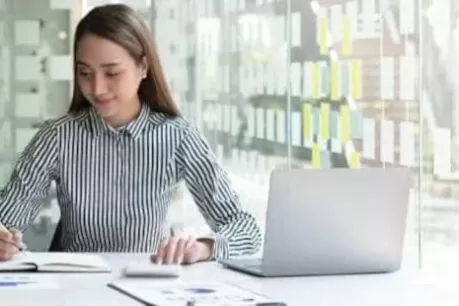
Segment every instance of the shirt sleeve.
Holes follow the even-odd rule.
[[[47,197],[53,174],[57,168],[57,138],[55,130],[49,121],[37,132],[21,154],[14,168],[9,181],[3,190],[0,190],[0,223],[8,227],[18,229],[24,231],[27,227],[37,216],[46,197]]]
[[[213,232],[212,237],[214,244],[212,258],[219,260],[242,255],[251,255],[258,251],[261,245],[261,236],[260,229],[252,215],[242,209],[239,197],[233,189],[227,174],[219,164],[214,154],[205,139],[196,129],[192,129],[184,138],[178,150],[178,166],[191,193],[200,211]]]

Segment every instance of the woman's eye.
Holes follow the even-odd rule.
[[[113,77],[119,74],[120,73],[114,72],[109,72],[105,74],[109,77]]]
[[[88,72],[80,71],[79,74],[81,76],[86,77],[90,75],[90,73]]]

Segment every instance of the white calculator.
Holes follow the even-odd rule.
[[[141,263],[133,262],[127,265],[123,270],[124,276],[129,277],[180,277],[182,270],[182,266],[178,264],[159,264],[140,262]]]

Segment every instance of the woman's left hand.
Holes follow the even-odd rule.
[[[157,251],[157,253],[151,256],[151,261],[157,264],[192,264],[197,262],[210,260],[212,255],[212,245],[211,241],[199,241],[191,237],[187,238],[175,237],[170,237],[162,242]]]

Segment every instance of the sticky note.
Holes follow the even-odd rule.
[[[382,57],[381,62],[381,83],[380,88],[381,98],[384,99],[393,100],[395,95],[395,74],[394,57]]]
[[[285,111],[283,110],[276,110],[276,120],[277,126],[276,137],[278,142],[281,143],[285,143],[286,134],[285,117]]]
[[[54,55],[49,57],[49,74],[52,80],[59,81],[67,81],[73,79],[73,57],[66,55]]]
[[[312,140],[312,108],[311,104],[306,103],[304,104],[303,105],[303,135],[304,139]]]
[[[357,31],[358,24],[361,20],[359,10],[360,3],[356,1],[349,1],[344,4],[345,8],[345,10],[344,14],[348,17],[351,22],[351,39],[353,33],[354,35]]]
[[[399,58],[400,64],[399,81],[400,86],[399,91],[401,101],[402,100],[406,100],[411,101],[415,99],[415,93],[416,71],[415,67],[416,63],[415,57],[411,56],[403,56]]]
[[[410,167],[415,165],[415,127],[413,122],[404,121],[400,123],[400,164]]]
[[[297,97],[301,96],[301,65],[299,62],[295,62],[291,64],[291,77],[290,81],[291,91],[291,95]]]
[[[257,94],[258,87],[257,85],[258,81],[257,76],[257,66],[255,63],[251,63],[247,65],[247,74],[248,92],[250,96],[253,95]]]
[[[434,162],[434,173],[437,175],[449,175],[452,169],[451,160],[451,146],[452,148],[451,139],[451,130],[448,128],[436,128],[434,132],[434,154],[433,158]]]
[[[313,64],[312,82],[313,98],[319,98],[321,97],[320,76],[320,64],[316,62],[316,63]]]
[[[332,138],[331,141],[331,151],[334,153],[341,154],[343,150],[343,147],[341,143],[338,138]]]
[[[262,108],[257,108],[256,111],[256,134],[257,138],[262,139],[266,138],[265,137],[265,130],[264,109]]]
[[[295,13],[291,13],[291,34],[292,46],[295,47],[300,47],[301,45],[301,28],[302,30],[301,23],[301,13],[299,12],[293,12]]]
[[[360,60],[352,60],[351,63],[351,82],[352,92],[351,96],[352,98],[357,100],[362,98],[362,61]]]
[[[313,126],[312,131],[313,135],[319,135],[320,131],[320,108],[318,107],[313,107],[312,111],[313,113]]]
[[[247,109],[247,135],[250,137],[255,137],[255,111],[253,107],[252,106],[248,106]]]
[[[338,139],[339,137],[338,130],[339,132],[339,118],[340,116],[338,111],[334,110],[333,109],[330,113],[330,138],[334,139]]]
[[[381,161],[386,162],[394,162],[394,122],[389,120],[382,120],[381,123],[381,135],[380,139],[381,139],[380,145],[381,151]]]
[[[41,70],[40,57],[36,56],[16,56],[15,61],[15,74],[16,80],[21,81],[35,81],[40,80],[42,76]]]
[[[238,38],[240,38],[240,35],[238,35],[239,31],[238,31],[241,24],[235,25],[237,24],[232,24],[231,27],[231,50],[232,52],[236,52],[238,43]],[[194,19],[194,15],[191,19],[190,17],[189,20],[193,20]],[[232,3],[233,1],[229,2]],[[192,11],[191,9],[190,12]]]
[[[72,9],[74,5],[74,1],[72,0],[50,0],[49,7],[53,10],[70,10]]]
[[[321,153],[319,144],[315,143],[312,146],[312,152],[311,150],[312,158],[311,156],[312,162],[313,169],[314,168],[321,168]]]
[[[320,110],[320,135],[322,140],[328,140],[330,136],[330,126],[329,122],[330,116],[330,104],[328,103],[321,103]]]
[[[279,96],[282,96],[286,94],[287,84],[287,78],[288,80],[287,73],[287,69],[284,67],[279,67],[274,71],[273,72],[273,77],[272,75],[275,85],[275,94]]]
[[[241,161],[240,158],[240,151],[237,149],[233,148],[231,151],[231,163],[234,164],[239,165]]]
[[[321,90],[322,96],[324,96],[326,97],[330,95],[330,69],[327,63],[323,62],[321,64]]]
[[[256,94],[262,95],[264,91],[264,76],[265,78],[264,69],[264,64],[262,63],[257,63],[256,66],[256,70],[255,74],[256,76],[255,78]]]
[[[320,167],[323,168],[330,168],[330,152],[323,150],[322,150],[320,154]]]
[[[291,119],[292,123],[291,128],[291,137],[292,145],[295,146],[301,146],[301,113],[299,112],[293,112],[291,115]]]
[[[273,95],[275,92],[276,83],[275,81],[276,73],[275,68],[273,65],[273,63],[268,63],[265,68],[265,73],[266,89],[266,93],[269,95]]]
[[[350,131],[352,140],[353,139],[362,139],[363,135],[363,128],[362,115],[360,110],[352,110],[351,115],[351,127]]]
[[[341,89],[341,97],[347,97],[349,96],[351,92],[350,85],[350,71],[349,67],[350,65],[348,61],[345,61],[341,63]]]
[[[342,105],[340,108],[340,139],[342,144],[346,144],[349,142],[350,138],[350,110],[348,105]]]
[[[38,20],[19,20],[15,21],[14,28],[15,36],[14,34],[15,40],[15,45],[23,45],[36,46],[40,44],[40,25]]]
[[[266,139],[270,141],[274,141],[275,139],[275,113],[274,109],[272,109],[268,108],[266,111]]]
[[[216,148],[216,153],[217,159],[219,162],[223,162],[224,156],[224,149],[223,145],[217,145]]]
[[[375,133],[375,120],[371,118],[364,118],[363,121],[363,156],[368,159],[375,159],[375,138],[376,140]]]
[[[334,100],[339,100],[340,98],[340,63],[337,61],[332,61],[331,64],[331,99]]]
[[[399,0],[400,22],[400,33],[403,34],[410,34],[414,33],[415,29],[415,21],[417,13],[415,7],[416,6],[414,1],[412,0]]]
[[[239,125],[238,110],[236,106],[232,104],[231,109],[231,135],[234,136],[238,135],[239,131]]]
[[[217,128],[217,121],[216,106],[218,106],[214,103],[209,103],[208,109],[208,113],[205,114],[207,123],[208,121],[208,126],[210,130],[216,130]],[[188,103],[184,103],[184,107],[185,105],[188,109],[189,108]]]
[[[320,52],[321,55],[325,55],[328,54],[328,41],[329,23],[327,19],[328,18],[320,17],[318,19],[318,36],[319,42],[318,40]]]
[[[239,0],[239,11],[243,11],[246,7],[246,0]],[[214,3],[212,1],[208,1],[210,2]]]
[[[39,119],[41,115],[42,111],[42,100],[40,95],[36,93],[16,93],[15,98],[15,116],[19,118],[32,118]]]
[[[230,132],[231,114],[230,105],[228,104],[224,104],[223,107],[223,130],[226,132]]]
[[[332,38],[333,39],[332,44],[336,44],[336,42],[338,42],[342,40],[342,18],[343,14],[342,7],[344,7],[340,4],[334,4],[330,6],[327,5],[327,11],[329,8],[329,14],[326,14],[329,16],[330,20],[330,26],[331,30],[330,30]]]
[[[312,87],[313,82],[312,73],[313,68],[312,67],[312,63],[307,61],[303,63],[303,77],[302,92],[302,96],[304,99],[308,99],[312,97],[313,90]]]
[[[350,154],[349,159],[349,167],[353,169],[360,168],[361,166],[360,154],[358,152],[354,151],[353,150]]]
[[[342,21],[342,42],[341,47],[342,45],[342,49],[341,51],[343,56],[348,56],[352,53],[352,49],[351,26],[351,21],[350,17],[346,16],[343,16]]]

